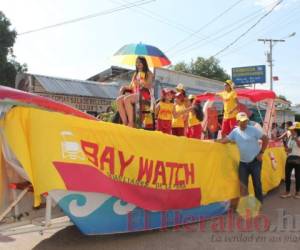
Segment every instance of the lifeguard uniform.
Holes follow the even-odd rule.
[[[174,118],[173,117],[172,124],[172,134],[178,136],[184,136],[184,127],[185,129],[184,123],[184,119],[183,115],[178,116],[180,117]],[[176,104],[175,107],[175,111],[177,112],[184,111],[186,109],[185,104]]]
[[[153,121],[153,116],[152,116],[153,114],[150,109],[150,106],[146,105],[145,106],[143,111],[146,113],[143,113],[141,119],[142,117],[142,125],[144,129],[149,130],[153,130],[154,126]]]
[[[233,129],[237,124],[236,117],[239,111],[238,110],[237,94],[234,89],[229,92],[225,91],[216,94],[222,97],[224,105],[224,112],[222,126],[221,132],[223,136],[228,135]],[[234,110],[234,112],[230,113],[230,112]]]
[[[188,117],[188,128],[187,137],[192,138],[201,139],[202,130],[202,126],[201,121],[199,121],[194,113],[195,112],[190,111]]]
[[[172,132],[172,123],[174,104],[172,103],[162,102],[162,100],[159,104],[159,109],[157,123],[157,130],[162,132],[164,133],[171,134]]]
[[[152,113],[147,113],[144,115],[143,124],[143,128],[147,130],[153,130],[153,120]]]

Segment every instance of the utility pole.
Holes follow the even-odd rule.
[[[269,63],[270,71],[270,90],[273,90],[273,54],[272,56],[273,51],[273,47],[275,43],[280,42],[285,42],[285,40],[281,39],[258,39],[258,41],[266,43],[269,43],[269,51],[267,55],[267,62]]]

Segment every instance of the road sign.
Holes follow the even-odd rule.
[[[266,66],[264,65],[256,65],[258,66],[254,66],[240,67],[232,68],[232,79],[236,86],[237,85],[242,85],[260,83],[265,83],[266,81]]]

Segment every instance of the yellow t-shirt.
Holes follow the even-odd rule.
[[[237,99],[237,95],[235,91],[233,90],[229,92],[225,91],[216,94],[222,97],[224,105],[224,119],[228,119],[235,118],[238,112],[237,108],[234,112],[230,113],[233,110],[238,107]]]
[[[184,128],[184,119],[183,115],[180,116],[176,118],[173,118],[172,123],[172,127],[175,128]],[[176,104],[175,107],[175,111],[178,112],[182,111],[186,109],[185,106],[185,104],[179,104],[181,105]]]
[[[173,116],[173,114],[174,104],[172,103],[168,103],[160,101],[159,106],[158,119],[163,120],[172,120]]]
[[[151,125],[153,124],[153,120],[152,113],[150,111],[150,106],[146,105],[144,108],[144,111],[147,111],[147,113],[144,113],[143,120],[143,122],[142,120],[144,126],[147,127],[145,126]]]
[[[189,111],[188,120],[188,127],[190,127],[201,124],[201,121],[198,120],[195,114],[191,111],[190,113]]]
[[[144,117],[143,124],[145,127],[153,124],[153,120],[152,115],[151,113],[145,113]]]

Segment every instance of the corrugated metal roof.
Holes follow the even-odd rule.
[[[91,81],[101,81],[99,82],[110,80],[116,77],[124,76],[129,74],[130,75],[135,70],[120,67],[116,66],[111,66],[111,67],[91,77],[86,80]],[[131,76],[130,77],[131,79]]]
[[[102,83],[91,81],[78,80],[61,78],[52,77],[40,75],[33,75],[40,83],[47,92],[59,94],[76,95],[94,97],[98,97],[105,98],[114,99],[118,96],[119,92],[119,85],[116,83]]]

